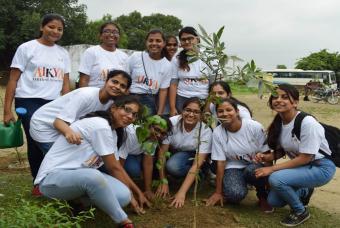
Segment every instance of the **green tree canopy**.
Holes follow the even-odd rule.
[[[157,28],[162,30],[166,35],[171,34],[176,35],[181,27],[182,29],[181,20],[174,16],[168,15],[159,14],[159,13],[148,16],[142,16],[139,12],[135,11],[127,15],[123,15],[116,18],[115,20],[121,27],[123,31],[126,35],[128,41],[125,48],[135,50],[145,50],[145,38],[149,30]]]
[[[276,69],[287,69],[286,65],[282,64],[278,64],[276,67]]]
[[[41,18],[47,13],[60,13],[65,19],[66,28],[62,39],[60,42],[61,45],[67,45],[80,43],[81,39],[82,29],[85,27],[87,18],[86,13],[86,6],[82,4],[78,4],[78,0],[24,0],[26,1],[18,0],[13,0],[9,1],[1,0],[0,15],[0,58],[4,61],[0,62],[2,67],[8,67],[17,47],[24,42],[38,37]]]
[[[297,61],[296,66],[296,68],[306,70],[332,70],[336,72],[340,72],[340,56],[337,52],[333,53],[329,53],[326,49],[321,50],[321,51],[313,53],[306,57],[304,57]]]

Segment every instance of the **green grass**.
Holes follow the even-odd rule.
[[[237,206],[227,205],[223,208],[217,207],[205,207],[201,202],[197,209],[198,217],[198,227],[280,227],[279,222],[288,212],[288,208],[279,209],[269,215],[260,212],[254,200],[254,193],[252,190],[242,204]],[[44,205],[49,201],[39,198],[34,198],[30,195],[31,187],[31,176],[26,172],[14,172],[16,173],[1,172],[0,181],[0,219],[11,217],[20,216],[20,214],[16,215],[5,213],[16,207],[20,211],[21,204],[20,199],[36,204]],[[167,208],[168,202],[160,201],[155,202],[153,208],[147,210],[146,214],[142,216],[137,216],[132,213],[131,209],[127,209],[131,219],[136,223],[138,227],[192,227],[193,211],[195,210],[190,201],[192,195],[189,195],[185,207],[181,209]],[[340,223],[340,219],[334,214],[329,213],[317,208],[310,207],[312,218],[305,223],[303,227],[338,227]],[[81,227],[112,227],[115,225],[106,214],[97,209],[95,212],[95,219],[84,222]],[[201,199],[208,197],[213,190],[211,187],[203,186],[199,192],[198,198]],[[32,216],[34,216],[35,210],[32,210]]]
[[[237,95],[241,95],[254,94],[258,92],[258,89],[256,88],[248,87],[244,84],[239,83],[235,82],[228,82],[231,88],[231,90],[234,96]]]

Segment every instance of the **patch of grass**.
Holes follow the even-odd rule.
[[[235,82],[228,82],[229,86],[230,85],[233,95],[254,94],[258,92],[258,89],[256,88],[248,87],[244,84],[239,83]]]
[[[198,207],[194,207],[191,201],[191,194],[188,194],[186,203],[184,207],[179,209],[169,208],[169,201],[159,200],[155,201],[153,207],[147,210],[146,214],[142,216],[135,215],[130,208],[126,209],[130,217],[138,227],[143,227],[147,228],[152,227],[157,228],[192,227],[193,215],[195,210],[198,220],[197,227],[281,227],[278,222],[287,215],[289,211],[287,208],[279,209],[271,214],[265,214],[260,211],[257,205],[254,191],[250,191],[246,199],[239,205],[226,205],[222,208],[218,206],[212,207],[206,207],[201,200],[208,197],[214,189],[212,187],[204,185],[199,189],[199,195],[200,203]],[[30,196],[31,184],[31,176],[26,171],[25,173],[0,171],[0,217],[8,216],[5,212],[16,206],[19,198],[31,203],[43,206],[50,202],[41,198],[34,198]],[[309,207],[310,211],[312,215],[311,219],[306,222],[303,227],[336,227],[340,224],[340,220],[336,215],[328,213],[317,208]],[[82,227],[88,228],[97,227],[105,228],[106,227],[114,227],[112,220],[103,212],[98,209],[95,212],[95,219],[82,223]]]

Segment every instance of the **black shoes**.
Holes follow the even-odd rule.
[[[282,226],[293,227],[301,224],[310,218],[310,214],[307,208],[306,207],[304,212],[300,214],[295,214],[297,213],[292,212],[284,219],[280,222]]]

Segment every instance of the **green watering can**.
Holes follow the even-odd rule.
[[[7,126],[2,123],[0,123],[0,149],[19,147],[23,145],[24,143],[23,136],[23,132],[21,126],[21,117],[27,113],[27,109],[23,108],[20,107],[16,109],[16,112],[19,118],[16,122],[10,122]]]

